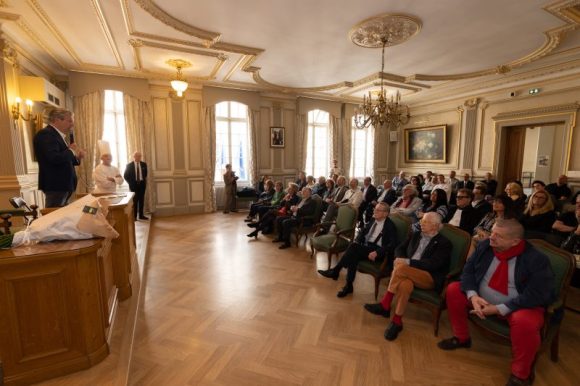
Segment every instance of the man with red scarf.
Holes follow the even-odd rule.
[[[511,376],[506,385],[529,385],[533,380],[532,366],[541,342],[540,331],[544,321],[544,310],[554,299],[554,277],[548,257],[523,240],[524,229],[520,223],[513,220],[499,220],[495,223],[489,240],[480,242],[472,256],[468,259],[463,271],[460,282],[454,282],[447,287],[446,298],[449,317],[454,336],[439,342],[438,347],[444,350],[472,347],[468,327],[467,311],[483,319],[493,315],[506,319],[509,324],[512,350]]]

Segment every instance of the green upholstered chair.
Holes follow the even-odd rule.
[[[293,231],[295,235],[296,239],[296,246],[298,246],[300,239],[304,236],[306,240],[309,232],[315,232],[322,216],[323,208],[322,202],[323,204],[322,198],[316,194],[312,196],[312,198],[316,204],[314,213],[312,215],[306,216],[301,217],[300,221]],[[310,221],[306,221],[307,226],[305,223],[305,219]]]
[[[549,345],[550,347],[550,356],[552,361],[557,362],[559,349],[559,333],[562,320],[564,316],[564,309],[566,297],[575,268],[575,263],[574,256],[570,253],[554,246],[544,240],[528,240],[534,247],[543,253],[548,256],[553,271],[555,276],[554,280],[556,299],[554,303],[547,308],[544,317],[544,325],[541,332],[542,341],[541,352]],[[506,344],[510,344],[510,334],[508,322],[494,316],[483,319],[470,315],[470,319],[486,336],[495,341]]]
[[[458,280],[461,274],[471,246],[471,236],[466,232],[457,227],[445,223],[439,233],[451,241],[452,248],[449,252],[451,256],[449,272],[446,277],[441,291],[419,289],[415,288],[411,295],[410,302],[417,304],[423,305],[431,310],[433,317],[434,336],[438,336],[439,322],[442,310],[445,308],[445,293],[447,286],[451,281]]]
[[[310,239],[311,251],[311,259],[317,251],[325,251],[328,255],[328,268],[330,269],[332,257],[333,253],[337,255],[346,250],[353,239],[357,220],[357,210],[349,205],[339,206],[336,220],[331,222],[321,223],[317,225],[315,233]],[[334,229],[326,234],[321,233],[323,229],[328,229],[333,225],[335,225]]]
[[[358,271],[364,274],[368,274],[373,275],[375,287],[375,301],[378,296],[378,290],[381,279],[390,276],[392,269],[392,265],[389,264],[388,258],[386,258],[381,262],[373,262],[369,260],[360,261],[357,267]],[[391,214],[389,217],[394,223],[397,233],[397,239],[398,243],[404,242],[408,237],[411,230],[411,221],[409,217],[398,214]]]

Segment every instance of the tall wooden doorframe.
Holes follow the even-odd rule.
[[[570,174],[569,169],[571,153],[572,141],[577,119],[577,114],[580,109],[580,104],[574,102],[574,104],[551,106],[542,108],[501,113],[493,117],[495,132],[494,145],[493,168],[501,190],[505,187],[504,166],[503,164],[506,158],[507,147],[505,142],[507,130],[513,127],[524,126],[528,127],[533,126],[564,125],[564,137],[565,148],[561,155],[560,159],[554,161],[560,163],[559,174]]]

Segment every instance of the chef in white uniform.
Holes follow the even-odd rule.
[[[95,185],[94,193],[115,193],[117,185],[122,185],[123,179],[118,168],[111,165],[112,158],[109,144],[108,142],[99,140],[98,144],[101,162],[93,171],[93,178]]]

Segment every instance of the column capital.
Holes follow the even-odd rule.
[[[464,106],[468,108],[468,109],[472,109],[477,108],[477,106],[480,102],[480,98],[476,98],[478,97],[466,100],[465,99]]]

